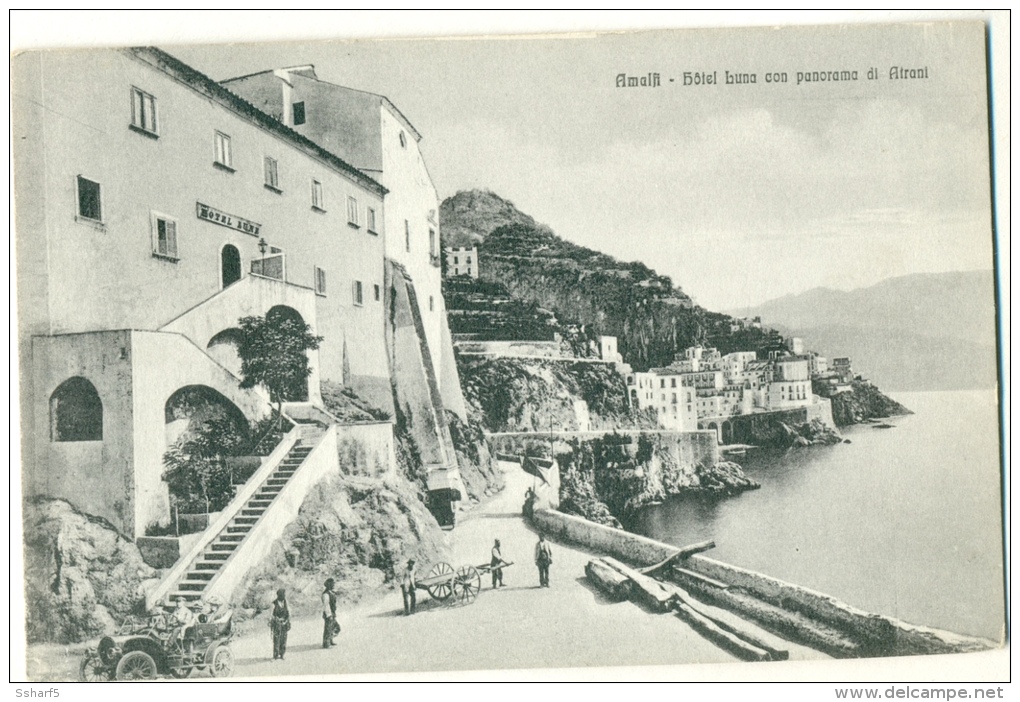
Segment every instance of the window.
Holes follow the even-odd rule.
[[[76,179],[77,213],[80,218],[97,222],[102,222],[101,185],[96,182],[79,175]]]
[[[232,164],[231,139],[228,135],[217,131],[215,134],[215,160],[214,164],[228,170],[233,171]]]
[[[153,255],[174,260],[178,260],[178,254],[176,234],[176,221],[164,215],[152,213],[152,227]]]
[[[454,261],[453,259],[454,265],[458,265],[459,264],[459,260],[457,256],[454,256]]]
[[[72,377],[60,384],[50,397],[50,424],[51,440],[55,442],[101,441],[103,437],[103,409],[101,400],[93,384],[83,377]]]
[[[429,312],[434,311],[434,297],[430,295],[429,300]]]
[[[406,136],[405,134],[402,130],[399,134],[399,141],[400,145],[402,148],[406,148]]]
[[[157,134],[156,107],[156,102],[153,96],[136,88],[132,88],[132,109],[131,126],[141,131],[153,136]]]
[[[347,200],[347,205],[348,223],[355,227],[359,226],[358,209],[357,199],[350,195]]]
[[[405,251],[410,252],[411,248],[411,239],[410,234],[409,221],[405,219]]]
[[[359,306],[363,304],[363,286],[361,281],[353,281],[353,298],[354,304]]]
[[[274,158],[266,156],[264,159],[264,171],[265,185],[267,188],[276,192],[281,192],[279,188],[278,169],[278,162]]]
[[[467,264],[471,264],[472,262],[471,257],[469,254],[466,258],[466,262]]]
[[[315,266],[314,270],[315,288],[315,292],[320,295],[326,296],[326,273],[324,269]]]
[[[376,222],[376,209],[369,207],[371,208],[367,208],[367,230],[371,233],[377,233]]]
[[[296,126],[304,124],[306,120],[305,109],[305,103],[302,101],[292,103],[293,124]]]
[[[374,297],[375,301],[381,301],[381,289],[380,285],[376,284],[374,286]]]
[[[324,204],[324,199],[322,185],[320,181],[313,179],[311,185],[312,208],[319,211],[325,211]]]

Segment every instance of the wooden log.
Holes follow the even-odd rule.
[[[668,611],[675,596],[673,592],[665,587],[660,582],[629,567],[610,557],[606,557],[602,559],[604,563],[624,576],[632,582],[631,593],[631,599],[642,602],[655,611],[662,612]]]
[[[697,581],[701,584],[710,586],[719,589],[726,589],[730,586],[728,584],[693,571],[675,565],[672,570],[674,573]]]
[[[719,627],[717,623],[701,614],[686,604],[676,603],[677,615],[705,637],[745,661],[766,661],[771,660],[770,654],[764,650]]]
[[[621,601],[629,599],[631,595],[631,581],[625,576],[612,568],[599,558],[588,562],[585,568],[586,577],[602,592],[615,601]]]
[[[716,544],[713,540],[700,542],[681,548],[675,553],[664,560],[652,565],[639,569],[639,572],[650,575],[668,566],[678,560],[682,560],[688,558],[693,555],[715,548]]]
[[[750,625],[744,626],[729,623],[713,613],[709,612],[702,603],[695,599],[684,589],[674,584],[663,584],[667,589],[671,589],[674,593],[675,608],[682,605],[714,624],[719,628],[740,639],[754,647],[765,651],[769,656],[769,660],[777,661],[789,659],[789,651],[784,649],[777,649],[749,630]],[[739,619],[731,614],[731,618]]]

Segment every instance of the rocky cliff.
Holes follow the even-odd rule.
[[[745,476],[739,465],[724,461],[718,462],[707,457],[701,460],[682,460],[673,436],[660,434],[642,434],[633,436],[608,435],[592,439],[570,441],[567,450],[557,450],[556,458],[560,466],[560,511],[577,515],[598,523],[617,527],[643,505],[688,491],[733,494],[760,487],[756,482]]]
[[[898,415],[913,414],[909,409],[885,395],[872,383],[861,380],[854,380],[850,385],[850,391],[834,392],[832,387],[825,383],[813,382],[813,392],[820,396],[829,398],[831,403],[833,419],[837,426],[845,426]]]
[[[446,549],[442,531],[423,503],[422,495],[405,479],[387,480],[358,476],[337,475],[321,482],[306,496],[297,519],[289,526],[268,557],[251,572],[235,597],[244,617],[254,616],[268,608],[278,588],[286,588],[293,614],[305,614],[318,611],[324,581],[330,577],[335,578],[340,601],[348,603],[358,601],[367,593],[392,582],[408,558],[413,557],[423,564],[436,560]]]
[[[140,614],[144,606],[144,589],[155,584],[156,571],[144,563],[137,547],[103,519],[83,514],[61,499],[32,499],[24,505],[23,521],[25,540],[25,588],[27,615],[27,638],[30,643],[43,642],[73,643],[113,631],[129,614]]]
[[[636,428],[656,428],[655,419],[646,412],[633,411],[629,406],[625,381],[612,364],[541,358],[516,358],[460,355],[457,361],[465,398],[472,412],[477,414],[483,427],[490,432],[523,431],[577,431],[586,411],[591,429]],[[583,410],[578,407],[579,400],[585,405]]]

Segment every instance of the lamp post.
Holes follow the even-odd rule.
[[[267,243],[264,238],[260,238],[258,244],[258,248],[263,258],[265,257],[265,254],[268,247]]]

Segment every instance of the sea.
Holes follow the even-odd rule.
[[[891,429],[868,424],[845,428],[841,433],[851,443],[784,450],[753,449],[735,459],[762,488],[727,498],[685,494],[642,509],[625,527],[631,531],[679,546],[714,539],[716,547],[704,555],[826,593],[864,610],[889,615],[908,622],[999,640],[1004,634],[1003,508],[997,396],[993,390],[889,394],[915,414],[885,420]]]

